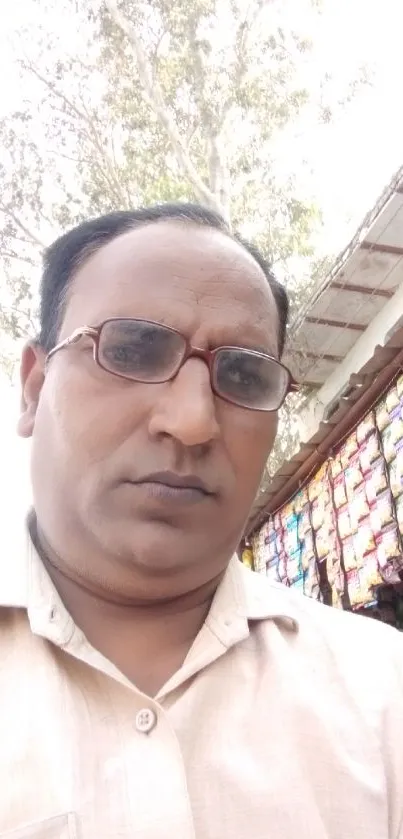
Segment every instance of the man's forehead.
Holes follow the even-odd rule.
[[[94,322],[110,316],[138,316],[163,321],[173,307],[179,320],[185,312],[181,310],[198,307],[200,316],[209,318],[212,322],[227,317],[240,326],[250,322],[257,326],[261,322],[267,326],[277,322],[275,302],[266,277],[258,264],[242,246],[220,231],[199,226],[165,221],[143,226],[127,232],[102,247],[83,262],[76,274],[71,291],[70,302],[76,320],[77,308]],[[65,319],[70,322],[69,312]]]
[[[147,268],[151,269],[156,262],[159,267],[166,266],[167,271],[186,263],[195,270],[207,274],[208,268],[221,267],[220,275],[224,280],[226,272],[235,274],[240,272],[266,287],[267,281],[262,270],[256,261],[243,246],[222,231],[188,222],[166,220],[144,225],[127,231],[96,250],[81,266],[76,274],[87,273],[93,269],[112,270],[116,273],[118,269],[125,270]]]

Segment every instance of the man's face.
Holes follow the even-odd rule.
[[[160,384],[141,384],[121,379],[99,368],[93,360],[91,339],[85,338],[52,357],[36,400],[32,395],[32,382],[40,379],[38,371],[44,363],[41,353],[24,368],[26,409],[20,424],[21,433],[34,437],[32,475],[35,507],[39,523],[51,547],[62,556],[70,541],[82,546],[83,564],[86,556],[110,557],[112,575],[120,568],[130,587],[130,568],[141,567],[146,575],[181,576],[184,591],[220,573],[238,544],[276,433],[276,416],[231,405],[212,393],[208,367],[200,358],[190,358],[172,381]],[[77,271],[70,290],[60,337],[61,341],[82,325],[96,326],[110,317],[146,318],[176,328],[198,348],[209,349],[224,345],[239,345],[278,356],[278,315],[269,285],[257,263],[239,245],[217,231],[171,222],[148,225],[119,237],[88,258]],[[140,481],[149,474],[163,471],[199,477],[209,493],[167,498]]]

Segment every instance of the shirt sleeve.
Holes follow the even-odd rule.
[[[403,839],[403,633],[397,632],[394,638],[392,663],[393,663],[389,702],[385,713],[386,722],[383,746],[385,755],[386,777],[388,800],[389,824],[389,839]],[[389,652],[385,650],[385,656]]]

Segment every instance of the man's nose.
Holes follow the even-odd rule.
[[[209,369],[203,360],[191,357],[180,370],[175,379],[161,386],[160,396],[154,405],[149,423],[149,431],[152,436],[168,436],[177,440],[185,446],[189,447],[204,445],[211,442],[219,436],[219,427],[216,415],[215,397],[211,388]]]

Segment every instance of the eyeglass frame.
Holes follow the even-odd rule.
[[[249,410],[265,413],[274,413],[282,407],[286,398],[290,393],[299,391],[299,386],[289,369],[284,364],[274,357],[259,351],[239,346],[225,345],[217,347],[212,350],[206,350],[193,346],[188,338],[178,330],[165,324],[143,318],[117,317],[112,317],[106,319],[96,327],[87,325],[75,329],[69,337],[60,342],[47,353],[45,361],[46,365],[57,352],[74,344],[84,337],[90,337],[93,343],[93,359],[99,368],[112,375],[125,380],[145,384],[161,384],[173,380],[182,368],[190,358],[199,358],[205,363],[209,371],[211,388],[214,393],[229,404]],[[173,375],[163,379],[150,381],[142,379],[135,379],[129,376],[111,370],[101,363],[99,356],[99,348],[102,331],[105,325],[114,322],[147,323],[157,327],[161,327],[181,337],[184,343],[184,354],[181,362]],[[269,360],[286,371],[288,378],[288,385],[283,398],[278,407],[274,409],[256,408],[243,405],[223,395],[217,389],[214,384],[213,365],[217,353],[223,350],[242,350],[251,355]]]

